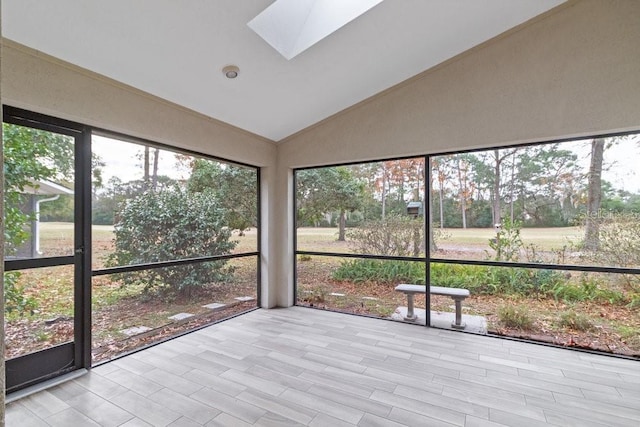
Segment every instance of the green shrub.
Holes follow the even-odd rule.
[[[588,299],[583,288],[575,285],[566,283],[562,283],[553,288],[552,294],[557,301],[562,300],[568,302],[573,302],[584,301]]]
[[[472,294],[537,296],[550,294],[551,290],[558,284],[566,282],[566,278],[560,273],[556,271],[543,269],[538,270],[508,267],[498,267],[452,264],[446,264],[432,263],[431,268],[431,283],[438,286],[449,287],[457,287],[469,289]]]
[[[191,193],[176,187],[156,192],[148,192],[128,201],[118,216],[114,229],[115,252],[107,260],[109,266],[129,265],[213,255],[227,255],[238,243],[230,240],[231,229],[226,227],[224,211],[218,207],[216,199],[210,192]],[[226,260],[215,261],[125,273],[120,276],[125,284],[144,284],[144,292],[159,291],[165,294],[178,294],[188,295],[194,290],[215,282],[228,280],[233,270],[226,266]]]
[[[390,215],[382,220],[369,221],[356,228],[347,231],[347,238],[354,245],[356,252],[361,253],[395,256],[418,256],[423,250],[422,246],[424,233],[424,228],[423,221],[405,216],[396,216]]]
[[[5,313],[14,313],[22,316],[26,314],[32,314],[37,307],[37,304],[34,298],[25,295],[24,288],[19,285],[18,281],[21,275],[18,271],[14,271],[4,273],[4,287],[5,309]]]
[[[424,264],[415,262],[405,261],[391,261],[360,259],[343,261],[340,266],[334,271],[333,276],[334,280],[360,282],[370,281],[379,282],[405,282],[417,284],[425,284],[425,275]]]
[[[561,273],[552,270],[540,269],[529,269],[510,267],[487,267],[487,273],[484,279],[487,284],[485,293],[491,294],[510,295],[535,296],[547,295],[557,284],[562,283],[566,280]]]
[[[462,288],[469,289],[471,293],[490,293],[484,279],[486,276],[488,267],[468,265],[431,263],[431,284],[436,286]]]
[[[578,313],[573,310],[560,313],[559,326],[564,327],[579,331],[585,332],[591,330],[594,326],[588,316]]]
[[[495,252],[495,261],[518,261],[520,256],[520,252],[524,247],[520,234],[522,223],[518,221],[511,222],[509,218],[504,218],[502,225],[495,238],[489,240],[489,245]]]
[[[594,220],[598,222],[598,243],[597,250],[591,251],[584,251],[584,255],[588,260],[598,265],[609,265],[619,267],[637,267],[640,263],[640,222],[636,214],[628,213],[613,213]],[[636,275],[619,274],[628,291],[635,292],[640,292],[640,276]]]
[[[526,306],[515,306],[509,305],[500,307],[498,311],[498,316],[499,320],[505,327],[516,328],[523,330],[529,330],[533,328],[533,322]]]
[[[625,303],[627,299],[623,293],[604,287],[601,281],[594,277],[590,277],[585,274],[581,276],[579,284],[573,284],[566,281],[556,283],[549,293],[557,300],[562,300],[568,302],[591,301],[607,302],[611,304],[618,304]]]

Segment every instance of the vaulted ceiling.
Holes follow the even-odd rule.
[[[110,0],[2,0],[2,32],[6,38],[264,137],[278,141],[317,122],[484,42],[557,6],[566,0],[386,0],[291,60],[287,60],[248,27],[247,23],[271,4],[273,0]],[[240,72],[236,79],[227,79],[220,70],[228,64],[238,65]]]

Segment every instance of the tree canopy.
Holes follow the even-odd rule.
[[[353,172],[348,167],[334,167],[330,168],[305,169],[297,173],[296,182],[297,221],[299,226],[304,223],[315,223],[320,221],[324,215],[333,211],[339,211],[339,240],[344,240],[345,224],[346,220],[345,215],[347,211],[354,211],[362,205],[364,192],[364,184],[354,176]]]
[[[21,207],[26,201],[27,187],[37,188],[39,181],[47,180],[59,183],[72,183],[74,175],[74,146],[72,138],[59,134],[11,124],[3,123],[4,174],[5,180],[4,192],[5,208],[5,255],[14,254],[18,247],[27,241],[30,235],[25,226],[33,217]]]
[[[212,193],[223,210],[227,226],[239,230],[241,234],[250,227],[257,225],[257,194],[258,190],[255,171],[249,168],[215,162],[204,159],[197,159],[193,161],[191,175],[188,181],[187,187],[190,192],[207,192]]]

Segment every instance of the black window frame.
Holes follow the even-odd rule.
[[[441,156],[483,152],[493,150],[538,146],[600,138],[609,138],[640,134],[640,128],[636,130],[580,136],[568,138],[552,139],[500,145],[461,150],[453,150],[429,153],[421,155],[405,156],[327,164],[323,165],[293,168],[293,218],[292,224],[293,246],[293,297],[294,305],[298,305],[297,272],[297,260],[299,255],[382,260],[393,261],[416,261],[425,263],[425,281],[427,290],[425,294],[427,313],[431,311],[430,285],[431,277],[431,264],[436,263],[495,267],[524,268],[549,270],[640,275],[640,268],[588,265],[545,263],[515,262],[433,257],[428,240],[432,229],[432,224],[429,219],[431,215],[431,196],[433,189],[433,184],[429,178],[431,174],[431,158]],[[423,158],[425,162],[425,168],[423,200],[425,200],[424,217],[424,245],[426,249],[424,257],[405,257],[320,251],[299,250],[297,240],[297,191],[296,178],[299,171],[315,169],[366,164],[370,163]],[[500,336],[499,338],[529,342],[541,345],[560,347],[560,345],[545,343],[518,338]],[[572,348],[576,350],[604,354],[614,357],[626,358],[626,356],[601,352],[593,350]],[[426,324],[417,326],[431,327],[430,316],[426,315]],[[474,333],[458,329],[457,332]],[[357,316],[365,316],[361,314],[348,313]]]
[[[75,169],[77,202],[75,208],[77,216],[75,239],[75,252],[83,255],[81,265],[76,265],[74,289],[74,305],[79,305],[79,315],[74,316],[74,328],[78,331],[74,341],[78,344],[71,350],[63,349],[53,353],[53,358],[61,358],[57,354],[64,350],[64,354],[73,354],[73,362],[73,366],[67,366],[55,373],[24,381],[16,386],[8,388],[7,392],[13,392],[63,374],[80,369],[88,369],[106,362],[93,363],[91,355],[92,351],[92,278],[103,275],[222,260],[252,257],[256,257],[256,306],[247,311],[255,310],[262,307],[262,262],[261,167],[231,160],[197,151],[130,136],[122,133],[80,123],[8,105],[2,105],[2,122],[68,135],[76,138],[76,148]],[[257,239],[256,250],[235,254],[207,256],[92,270],[92,215],[91,148],[93,135],[103,136],[214,161],[248,168],[254,170],[256,174]],[[33,259],[5,260],[3,255],[4,272],[33,268],[38,268],[65,265],[74,260],[74,255]],[[201,326],[146,345],[118,356],[122,357],[127,355],[195,331],[218,322],[214,321]],[[21,378],[32,369],[37,352],[27,354],[23,363],[18,366],[16,376]],[[63,346],[53,346],[56,349]],[[57,359],[50,362],[57,363]],[[230,316],[234,317],[243,313]]]

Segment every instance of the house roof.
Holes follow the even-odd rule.
[[[45,180],[41,180],[36,182],[33,186],[25,186],[22,192],[26,194],[45,195],[69,195],[74,194],[74,191],[63,186],[50,181]]]

